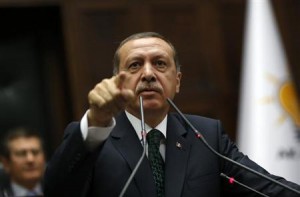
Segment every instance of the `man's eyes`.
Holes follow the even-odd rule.
[[[28,151],[17,151],[19,152],[15,152],[15,154],[16,156],[21,157],[26,156],[27,152]]]
[[[160,71],[164,71],[167,67],[167,65],[166,61],[160,60],[156,60],[152,62],[152,66],[156,68],[156,69]],[[131,72],[135,72],[139,70],[143,65],[143,64],[144,63],[136,61],[138,62],[136,62],[130,63],[127,68],[127,71]]]
[[[30,150],[27,150],[17,151],[13,153],[18,157],[25,157],[27,154],[31,152],[34,156],[35,156],[41,153],[41,150],[39,149],[34,149]]]
[[[131,72],[134,71],[138,70],[141,66],[142,65],[138,62],[133,62],[135,63],[131,63],[128,67],[127,70]]]
[[[167,67],[167,63],[166,62],[161,60],[159,60],[155,61],[155,63],[156,67],[160,70],[166,69]]]

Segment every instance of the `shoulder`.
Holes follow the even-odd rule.
[[[183,114],[186,119],[191,123],[192,123],[193,126],[198,127],[203,127],[216,126],[220,126],[221,123],[220,120],[215,119],[207,117],[197,115],[187,114]],[[185,121],[183,117],[182,117],[177,113],[171,113],[169,114],[170,118],[174,118],[181,123],[186,125],[189,126],[187,122]]]
[[[1,168],[0,171],[0,197],[13,196],[8,175],[5,173],[3,168]]]
[[[65,129],[63,137],[65,139],[69,137],[70,136],[77,136],[78,139],[80,135],[81,137],[80,122],[72,122],[70,123],[69,123]]]
[[[184,117],[182,117],[177,113],[172,113],[168,115],[170,115],[170,119],[174,120],[179,124],[183,125],[184,128],[190,132],[188,133],[192,133],[193,131],[195,129],[209,141],[219,141],[224,133],[224,130],[222,126],[221,121],[216,119],[206,117],[197,115],[185,114],[184,113]],[[186,120],[190,122],[188,123],[183,119],[188,119]]]

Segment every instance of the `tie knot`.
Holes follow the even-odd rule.
[[[164,136],[159,130],[155,129],[152,129],[152,130],[148,132],[146,137],[149,145],[154,145],[158,146],[160,145],[160,141],[165,138],[164,137]]]

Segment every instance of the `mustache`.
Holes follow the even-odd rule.
[[[138,84],[138,85],[136,89],[136,94],[139,94],[144,91],[155,91],[159,93],[163,93],[163,89],[162,88],[158,83],[154,82],[149,82],[151,83],[145,82]]]

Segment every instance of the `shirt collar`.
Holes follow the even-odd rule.
[[[26,195],[29,191],[33,191],[38,195],[42,195],[42,188],[40,183],[36,185],[36,186],[33,190],[29,190],[26,188],[25,188],[22,186],[12,181],[11,184],[12,189],[15,196],[26,196]]]
[[[127,117],[134,128],[140,140],[141,138],[142,140],[141,129],[141,120],[129,113],[130,112],[125,111]],[[165,117],[155,128],[156,129],[163,133],[163,134],[166,139],[167,118],[167,114]],[[154,129],[150,127],[150,126],[145,123],[145,129],[147,133],[152,129]]]

